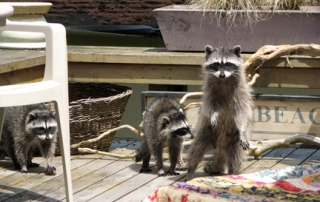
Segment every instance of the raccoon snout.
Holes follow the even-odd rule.
[[[226,77],[224,73],[220,73],[219,76],[219,78],[225,78]]]

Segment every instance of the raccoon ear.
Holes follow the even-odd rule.
[[[206,55],[208,55],[212,53],[214,49],[212,46],[208,45],[205,46],[205,51]]]
[[[179,112],[183,114],[184,112],[182,108],[181,109],[180,107]]]
[[[27,123],[28,123],[36,119],[37,117],[37,115],[33,113],[29,113],[27,119]]]
[[[235,54],[239,57],[240,57],[241,51],[241,46],[239,45],[237,45],[233,47],[233,50]]]
[[[163,122],[163,124],[168,125],[170,124],[170,120],[167,116],[163,116],[162,118]]]

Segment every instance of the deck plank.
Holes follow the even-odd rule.
[[[178,181],[184,181],[186,172],[180,170],[180,176],[158,177],[153,158],[150,163],[153,168],[152,173],[139,173],[141,166],[141,162],[136,163],[131,159],[122,159],[95,154],[87,154],[85,155],[76,155],[72,156],[71,164],[74,196],[74,201],[115,201],[119,202],[130,201],[141,201],[156,189],[163,186],[166,186]],[[54,164],[57,169],[57,175],[53,176],[49,176],[42,174],[46,167],[45,159],[42,157],[35,157],[34,162],[40,163],[40,167],[34,169],[34,172],[27,174],[23,174],[18,170],[14,169],[11,161],[0,161],[0,200],[9,202],[32,201],[65,201],[65,194],[63,176],[63,169],[61,157],[54,157]],[[256,160],[250,156],[244,166],[243,173],[250,173],[259,171],[270,168],[274,169],[304,164],[320,164],[320,150],[316,148],[281,148],[268,151],[263,154],[260,159]],[[121,140],[119,144],[113,148],[112,153],[129,155],[133,154],[140,145],[140,141],[132,140]],[[199,165],[194,177],[202,177],[207,175],[203,170],[203,166],[207,161],[211,159],[212,154],[207,154],[203,160]],[[169,164],[166,154],[165,155],[165,169]]]
[[[131,149],[135,149],[135,150],[140,147],[141,143],[141,141],[137,139],[125,139],[115,138],[110,147],[109,146],[109,151],[112,151],[118,148],[124,148]]]
[[[1,187],[0,191],[1,193],[0,197],[0,201],[3,201],[13,196],[31,188],[37,175],[44,175],[43,172],[44,171],[46,167],[46,163],[45,162],[41,162],[39,167],[35,168],[33,168],[33,172],[32,172],[27,173],[29,174],[21,173],[17,170],[14,171],[15,173],[2,179],[1,179],[0,183]],[[60,165],[59,164],[59,162],[62,162],[57,159],[56,158],[53,162],[54,166]],[[46,178],[52,178],[52,176],[46,176]],[[19,186],[19,189],[14,188]]]
[[[308,165],[313,164],[320,164],[320,150],[318,150],[314,153],[303,162],[303,164],[310,164]]]
[[[83,181],[78,180],[84,177],[90,181],[84,183],[92,183],[91,179],[92,180],[100,180],[97,178],[90,178],[91,173],[115,161],[113,160],[100,159],[96,159],[86,164],[86,166],[79,167],[71,171],[73,184],[73,192],[75,193],[83,188],[86,185],[81,184]],[[56,200],[63,200],[65,197],[65,190],[63,184],[57,189],[51,191],[47,193],[47,195],[42,198],[37,199],[37,200],[42,201],[52,201],[51,198],[54,198],[56,202]],[[58,181],[63,182],[63,176],[59,176],[60,180]],[[89,176],[90,177],[85,177],[85,176]],[[81,183],[76,183],[76,182],[80,182]]]
[[[97,175],[101,177],[98,177],[99,181],[74,194],[74,200],[77,201],[88,201],[93,198],[114,187],[123,182],[129,178],[138,174],[139,171],[137,166],[131,165],[135,162],[131,161],[117,161],[103,168],[103,169],[96,172],[96,176]],[[133,170],[133,172],[129,171]]]
[[[17,202],[31,200],[35,200],[52,191],[60,188],[64,186],[63,181],[63,167],[61,163],[60,164],[60,165],[56,167],[57,171],[57,175],[53,176],[45,176],[44,174],[40,174],[33,178],[27,182],[28,184],[29,189],[27,189],[19,194],[15,195],[15,196],[8,199],[8,201]],[[71,169],[75,169],[79,167],[83,166],[87,164],[91,161],[93,161],[93,159],[88,159],[90,158],[84,159],[78,158],[72,160],[72,164]],[[60,163],[61,161],[61,157],[59,157],[55,159],[60,159]],[[53,199],[51,200],[55,200],[57,199]],[[31,190],[33,191],[28,191]]]
[[[309,157],[316,152],[316,149],[305,149],[302,148],[298,149],[293,152],[280,161],[280,162],[271,168],[276,169],[283,168],[289,166],[295,166],[299,165],[303,162]]]
[[[243,170],[242,173],[242,174],[249,173],[258,172],[272,167],[282,160],[283,158],[291,153],[296,149],[294,148],[280,148],[282,149],[277,149],[273,150],[254,163],[249,167]]]
[[[141,201],[144,199],[151,193],[158,188],[162,187],[163,186],[167,186],[175,182],[180,181],[185,181],[186,171],[179,171],[180,175],[176,176],[162,177],[158,177],[156,176],[152,178],[154,179],[150,181],[142,186],[140,186],[133,190],[131,192],[116,200],[118,202],[124,202],[129,201],[134,199],[136,201]],[[205,176],[207,175],[203,170],[204,163],[202,162],[201,162],[198,167],[195,173],[195,177]]]
[[[91,201],[93,202],[97,202],[104,201],[107,199],[108,201],[112,201],[116,200],[120,198],[124,195],[129,193],[139,187],[153,180],[157,177],[156,173],[156,169],[152,169],[154,170],[150,173],[142,173],[138,175],[133,176],[132,178],[128,179],[125,181],[119,186],[117,186],[105,192],[97,197],[92,199]],[[136,170],[137,174],[139,171],[137,172]]]

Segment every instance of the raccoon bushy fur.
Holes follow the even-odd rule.
[[[180,174],[174,171],[176,170],[186,170],[186,168],[181,166],[178,162],[180,160],[183,140],[183,136],[189,136],[189,138],[194,138],[191,132],[184,113],[178,101],[169,97],[156,98],[147,108],[143,120],[143,134],[141,147],[138,150],[135,160],[137,162],[143,160],[142,167],[140,172],[151,172],[149,165],[151,154],[154,154],[156,165],[158,169],[158,176],[176,175]],[[170,166],[166,173],[163,169],[163,159],[162,155],[164,146],[168,146],[169,152]]]
[[[253,113],[253,105],[251,91],[251,87],[247,84],[245,72],[243,68],[243,62],[240,54],[241,50],[240,46],[236,46],[232,48],[219,47],[214,48],[208,45],[205,48],[206,57],[202,69],[204,79],[202,105],[200,109],[199,118],[196,128],[196,133],[195,138],[190,147],[190,152],[188,158],[188,168],[186,181],[191,179],[199,163],[207,150],[214,149],[214,155],[213,160],[209,162],[205,165],[204,170],[207,174],[223,173],[227,170],[228,174],[236,174],[240,173],[242,164],[244,160],[246,151],[249,147],[248,137],[250,137],[252,125]]]
[[[43,104],[32,105],[6,108],[5,112],[5,116],[1,138],[1,144],[4,148],[3,149],[13,162],[16,169],[21,169],[21,173],[28,173],[28,167],[37,167],[40,165],[32,162],[33,152],[37,147],[46,159],[47,165],[46,174],[52,175],[55,174],[56,170],[52,163],[52,160],[54,156],[56,146],[57,130],[57,123],[53,114],[48,107]]]

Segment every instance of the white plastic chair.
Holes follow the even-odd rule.
[[[0,30],[20,31],[29,32],[41,32],[45,34],[46,38],[46,60],[44,77],[41,82],[22,84],[0,86],[0,137],[3,124],[4,115],[5,111],[5,107],[27,105],[51,101],[55,102],[56,115],[57,119],[60,138],[61,152],[63,164],[64,179],[67,201],[73,201],[72,188],[71,168],[70,163],[70,134],[69,121],[68,86],[67,46],[66,45],[66,31],[63,25],[51,23],[37,23],[15,22],[11,22],[7,20],[5,26],[0,26]],[[0,13],[7,13],[5,12],[1,12],[4,8],[0,8]]]

